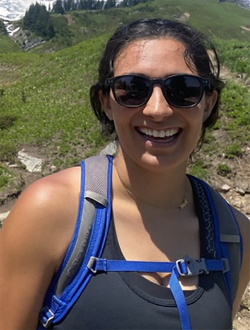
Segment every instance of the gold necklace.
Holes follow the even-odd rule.
[[[170,207],[158,206],[150,203],[146,201],[145,201],[136,195],[131,191],[130,191],[121,178],[117,169],[115,165],[114,165],[117,175],[123,187],[126,191],[134,200],[138,200],[144,203],[145,204],[147,204],[157,208],[167,209],[171,209],[178,208],[181,210],[183,210],[188,204],[188,200],[186,199],[187,185],[186,183],[185,194],[181,203],[176,207]]]

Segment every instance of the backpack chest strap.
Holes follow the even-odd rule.
[[[185,259],[180,259],[175,262],[149,262],[137,261],[115,260],[109,260],[101,258],[91,257],[87,265],[87,266],[93,273],[102,272],[158,272],[171,273],[169,282],[169,286],[177,306],[178,311],[179,313],[182,330],[191,330],[191,324],[185,297],[178,279],[179,276],[195,276],[203,273],[207,274],[211,271],[218,271],[227,272],[229,269],[228,259],[209,259],[207,260],[203,258],[199,259],[193,259],[186,256]]]
[[[172,273],[174,269],[178,277],[181,276],[194,276],[199,275],[203,273],[207,274],[212,271],[221,271],[224,273],[228,271],[229,267],[228,260],[224,258],[220,259],[194,259],[187,256],[183,259],[180,259],[175,262],[151,262],[137,261],[115,260],[109,260],[101,258],[91,257],[87,265],[87,266],[93,273],[102,272],[143,272]]]

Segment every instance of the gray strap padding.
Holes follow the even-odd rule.
[[[220,240],[221,242],[236,243],[240,243],[240,236],[238,235],[233,235],[221,234],[220,236]]]
[[[86,166],[85,191],[90,191],[95,193],[101,196],[103,196],[103,198],[107,200],[107,182],[108,162],[108,158],[105,156],[94,156],[89,158],[85,160]]]
[[[99,203],[103,205],[103,206],[107,206],[107,199],[100,195],[92,191],[85,191],[84,198],[86,199],[90,199],[94,200]]]
[[[221,242],[225,242],[228,243],[230,257],[232,280],[232,297],[234,302],[237,291],[238,286],[239,276],[241,265],[241,261],[240,237],[239,229],[233,214],[232,213],[229,208],[229,206],[222,196],[216,191],[210,187],[210,191],[213,198],[219,221],[220,231],[220,238]]]
[[[108,160],[106,156],[94,156],[85,160],[85,181],[84,206],[79,226],[79,230],[75,245],[68,261],[58,281],[55,293],[57,297],[60,297],[67,286],[79,268],[82,262],[88,247],[89,240],[92,229],[92,227],[95,217],[96,203],[99,203],[105,206],[107,205],[107,187]],[[84,178],[80,179],[84,181]]]

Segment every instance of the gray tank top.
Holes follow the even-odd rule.
[[[111,272],[107,273],[99,273],[93,276],[91,280],[71,310],[61,323],[51,326],[50,329],[67,330],[79,329],[84,330],[116,329],[123,330],[159,329],[170,330],[181,329],[180,319],[176,305],[169,288],[166,288],[151,282],[141,276],[137,273],[122,273]],[[230,306],[224,282],[223,276],[221,272],[212,272],[207,275],[200,275],[197,289],[193,291],[184,291],[191,322],[192,330],[213,330],[232,329],[232,319]],[[213,223],[211,216],[206,218],[206,222],[202,216],[201,218],[202,206],[201,196],[194,196],[197,202],[197,212],[200,223],[201,256],[205,258],[215,258],[215,253],[213,242]],[[113,222],[111,221],[110,227],[104,251],[102,257],[109,259],[117,259],[124,260],[117,238]]]

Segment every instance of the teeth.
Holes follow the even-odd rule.
[[[159,135],[157,131],[156,130],[152,130],[154,131],[152,132],[154,137],[158,137]]]
[[[159,133],[159,137],[164,138],[165,136],[165,131],[163,130],[162,129]]]
[[[178,132],[178,129],[175,128],[166,130],[162,130],[158,131],[159,130],[153,130],[146,128],[139,128],[139,130],[140,132],[149,136],[164,138],[165,137],[170,137],[174,135]]]

